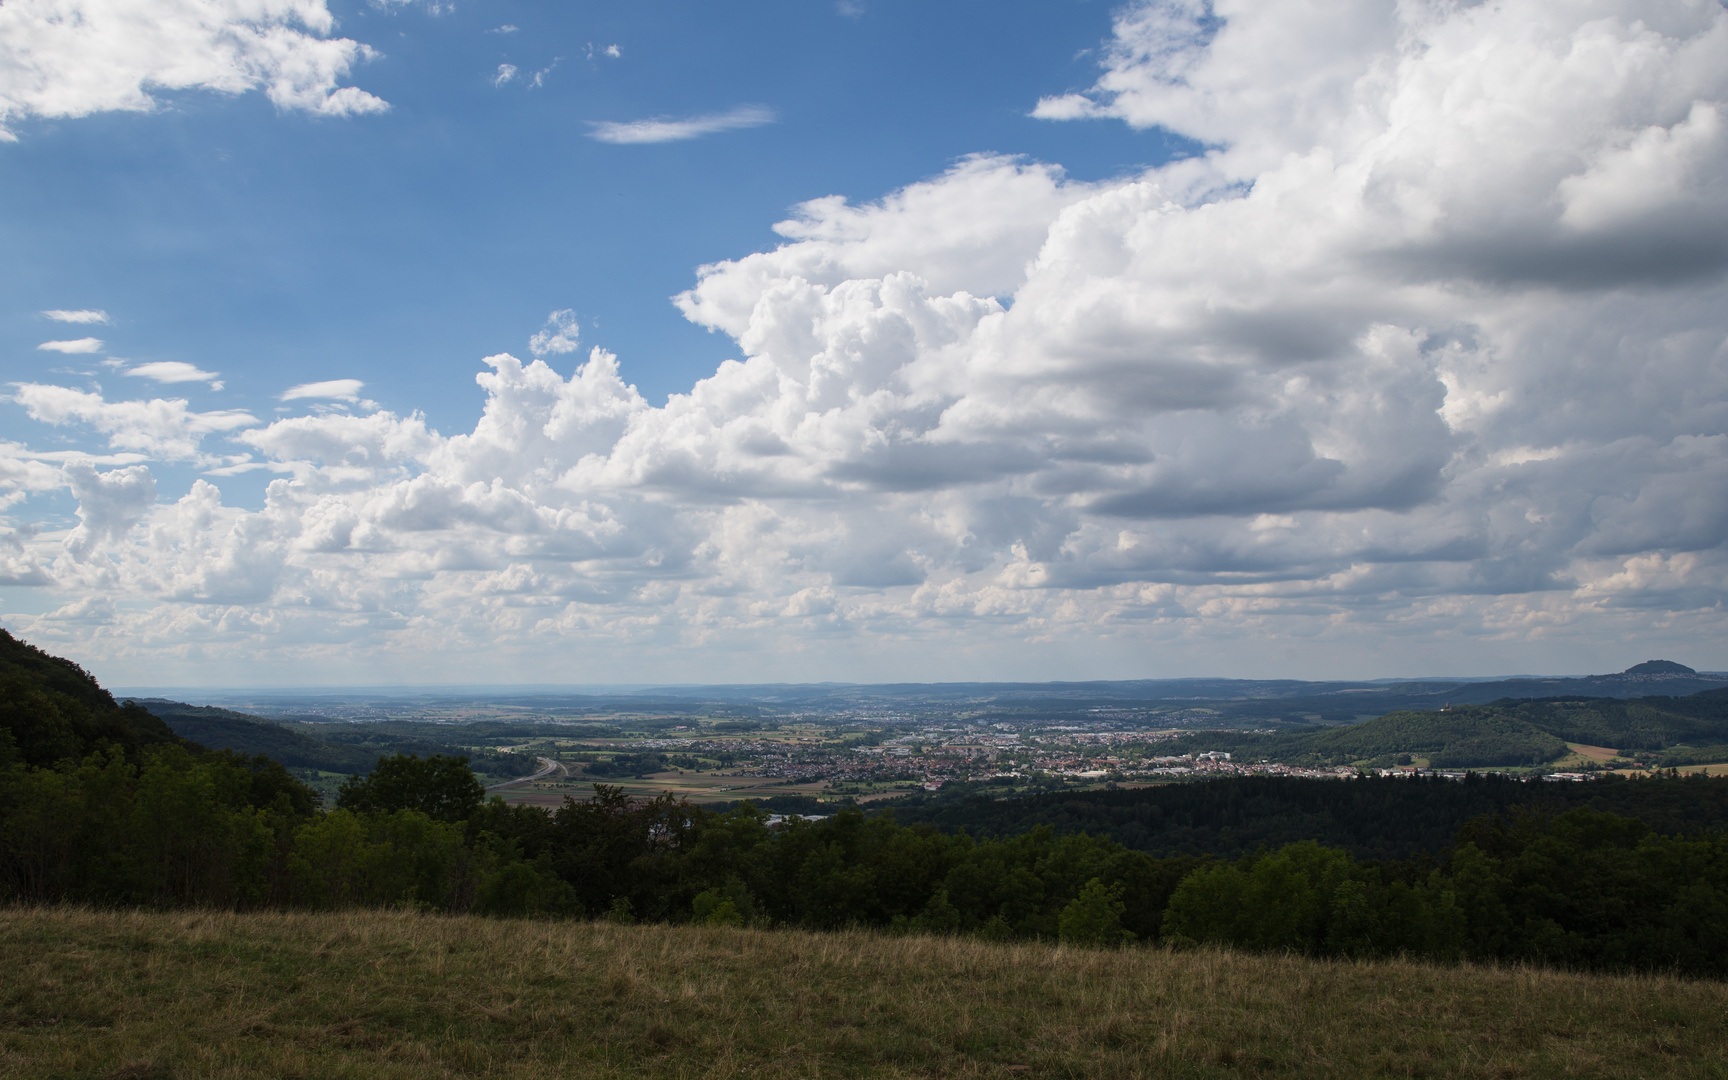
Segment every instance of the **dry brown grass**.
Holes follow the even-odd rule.
[[[0,1077],[614,1077],[1022,1077],[1429,1076],[1433,1077],[1728,1076],[1728,986],[1663,978],[1616,978],[1515,969],[1449,968],[1397,962],[1352,964],[1212,953],[1104,952],[929,938],[487,920],[388,913],[300,914],[125,913],[0,909]]]

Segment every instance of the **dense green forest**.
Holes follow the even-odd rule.
[[[1652,780],[1606,776],[1587,783],[1535,783],[1508,776],[1472,774],[1462,781],[1438,777],[1367,777],[1345,782],[1274,776],[1252,776],[1135,788],[1062,792],[1004,799],[981,793],[959,800],[897,801],[893,812],[902,824],[930,824],[946,832],[964,832],[977,837],[1006,837],[1048,825],[1059,835],[1085,832],[1155,856],[1206,855],[1233,858],[1309,839],[1371,859],[1406,859],[1440,853],[1470,819],[1523,807],[1556,813],[1580,807],[1638,818],[1658,833],[1691,835],[1728,828],[1728,784],[1699,777]],[[769,808],[819,814],[815,807],[776,806]]]
[[[277,761],[191,745],[141,708],[118,705],[77,667],[8,638],[0,639],[0,679],[8,689],[0,735],[0,898],[9,902],[315,909],[394,905],[432,911],[839,928],[1058,940],[1090,945],[1214,943],[1333,956],[1410,955],[1438,959],[1527,959],[1568,966],[1728,975],[1728,833],[1691,826],[1720,819],[1728,780],[1680,777],[1588,785],[1610,804],[1680,827],[1658,826],[1627,814],[1545,802],[1550,786],[1502,780],[1313,782],[1316,790],[1358,792],[1361,804],[1329,811],[1340,822],[1421,810],[1411,793],[1435,796],[1442,808],[1412,833],[1430,837],[1461,813],[1472,813],[1443,846],[1403,858],[1369,858],[1307,838],[1225,858],[1179,853],[1160,858],[1107,837],[1040,824],[1014,835],[976,836],[845,808],[821,821],[793,819],[772,828],[764,811],[746,804],[719,815],[674,799],[633,800],[606,785],[553,811],[488,800],[463,757],[394,755],[344,784],[331,811]]]
[[[387,905],[456,912],[884,929],[1100,944],[1208,942],[1327,955],[1538,960],[1588,968],[1639,968],[1728,975],[1728,836],[1662,837],[1637,819],[1579,808],[1559,815],[1529,810],[1473,820],[1439,858],[1373,862],[1309,840],[1231,860],[1150,856],[1104,838],[1040,827],[1014,837],[978,840],[846,809],[820,822],[794,819],[771,829],[764,813],[748,805],[719,816],[674,800],[633,801],[610,787],[554,811],[487,800],[460,759],[394,758],[345,787],[338,810],[320,811],[306,790],[277,766],[166,745],[146,752],[135,766],[119,746],[46,769],[19,762],[8,735],[0,781],[0,895],[14,901],[183,906],[332,908]],[[1721,780],[1642,782],[1715,788]]]
[[[121,706],[85,672],[71,661],[50,655],[0,630],[0,729],[6,732],[12,746],[27,762],[42,763],[83,755],[98,745],[118,746],[135,755],[146,747],[184,745],[169,727],[139,705]]]
[[[1651,754],[1651,760],[1666,765],[1692,763],[1701,748],[1728,745],[1728,690],[1709,690],[1685,697],[1502,700],[1486,705],[1453,707],[1445,711],[1397,711],[1352,726],[1287,730],[1275,733],[1202,732],[1169,741],[1169,753],[1217,750],[1250,759],[1271,759],[1293,764],[1391,766],[1399,754],[1424,758],[1435,768],[1535,766],[1565,756],[1569,742]],[[1673,755],[1672,761],[1659,757],[1666,751]]]

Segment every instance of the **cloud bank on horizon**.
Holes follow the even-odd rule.
[[[100,432],[112,454],[99,460],[0,446],[6,501],[69,490],[81,524],[62,535],[17,528],[0,538],[0,583],[59,589],[64,608],[9,623],[33,641],[70,641],[143,671],[149,658],[196,656],[206,663],[354,663],[483,679],[488,655],[578,659],[581,679],[822,677],[873,656],[885,667],[942,651],[966,674],[1059,675],[1035,658],[1099,647],[1142,656],[1281,637],[1334,653],[1416,635],[1518,641],[1576,633],[1721,637],[1728,573],[1728,10],[1715,0],[1518,0],[1470,6],[1427,0],[1338,0],[1306,6],[1164,0],[1123,9],[1094,87],[1035,103],[1047,120],[1159,126],[1202,142],[1206,152],[1113,182],[1075,183],[1056,165],[980,155],[864,206],[829,197],[798,206],[775,249],[705,266],[675,303],[689,319],[735,340],[740,356],[659,407],[637,394],[615,355],[595,346],[571,374],[505,353],[484,358],[485,411],[471,431],[444,435],[415,413],[329,408],[265,423],[245,413],[31,382],[11,391],[36,421]],[[176,502],[157,501],[151,463],[277,471],[261,511],[235,509],[205,480]],[[531,352],[555,359],[578,349],[574,314],[554,311]],[[40,115],[75,115],[70,91],[48,85],[0,95]],[[352,400],[361,384],[336,378],[282,396]],[[265,6],[317,32],[315,3]],[[626,126],[615,142],[699,135]]]

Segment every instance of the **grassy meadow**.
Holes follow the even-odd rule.
[[[706,1077],[1192,1077],[1283,1076],[1580,1077],[1728,1076],[1728,987],[1721,983],[1391,962],[1357,963],[1214,952],[1112,951],[890,935],[496,920],[374,912],[311,914],[158,913],[12,908],[0,915],[0,1076],[11,1077]]]

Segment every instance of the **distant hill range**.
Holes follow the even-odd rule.
[[[1036,721],[1204,728],[1323,724],[1347,725],[1399,710],[1437,710],[1449,704],[1484,704],[1506,698],[1679,696],[1728,686],[1728,673],[1701,673],[1670,660],[1653,660],[1616,674],[1569,677],[1324,681],[1199,678],[1027,683],[999,682],[865,684],[756,684],[625,687],[536,686],[468,687],[309,688],[299,691],[133,691],[137,699],[196,700],[258,718],[285,722],[341,719],[357,721],[403,720],[430,712],[460,711],[461,706],[511,707],[564,723],[611,725],[624,722],[631,731],[653,732],[689,723],[689,717],[730,717],[736,723],[768,722],[788,714],[898,715],[909,722],[961,715],[972,721]]]
[[[1353,681],[1262,680],[1207,678],[1032,683],[830,684],[662,687],[605,698],[614,707],[661,707],[676,700],[686,708],[703,701],[788,710],[830,710],[884,708],[940,711],[962,709],[977,720],[1021,720],[1039,718],[1077,722],[1117,719],[1199,728],[1264,724],[1349,725],[1380,715],[1407,710],[1433,711],[1452,705],[1486,704],[1502,700],[1565,697],[1633,698],[1654,695],[1677,697],[1728,687],[1728,675],[1701,672],[1668,660],[1650,660],[1614,674],[1573,677],[1523,677],[1483,680],[1450,679]]]
[[[1703,673],[1669,660],[1649,660],[1618,673],[1575,677],[1522,676],[1497,679],[1387,679],[1364,681],[1330,680],[1194,678],[1025,683],[991,682],[850,684],[753,684],[652,687],[624,693],[597,694],[587,700],[650,702],[701,701],[774,704],[779,706],[834,705],[852,701],[923,700],[933,702],[987,702],[1005,706],[1028,702],[1046,706],[1056,702],[1219,701],[1318,699],[1333,695],[1378,695],[1484,703],[1498,699],[1564,696],[1634,697],[1657,693],[1675,696],[1728,686],[1728,673]],[[555,696],[560,700],[582,701],[567,688]]]
[[[1667,660],[1650,660],[1633,666],[1620,673],[1569,678],[1521,678],[1461,684],[1451,694],[1451,700],[1461,703],[1484,703],[1505,698],[1536,698],[1568,696],[1627,698],[1655,695],[1683,696],[1703,691],[1728,687],[1728,675],[1702,674],[1687,666]]]
[[[429,756],[467,754],[475,771],[488,776],[518,776],[534,770],[533,756],[491,750],[471,743],[489,741],[489,732],[470,731],[467,725],[337,723],[279,722],[226,709],[157,699],[135,699],[136,704],[161,721],[177,735],[212,748],[268,755],[289,768],[358,775],[370,771],[381,757],[401,753]]]
[[[1398,710],[1354,725],[1289,729],[1267,733],[1216,731],[1184,735],[1166,744],[1172,753],[1222,751],[1248,759],[1321,766],[1350,765],[1380,767],[1418,763],[1444,769],[1539,766],[1571,754],[1570,744],[1613,750],[1664,767],[1728,761],[1728,686],[1682,696],[1650,695],[1637,698],[1567,695],[1542,698],[1502,698],[1485,705],[1455,705],[1441,711]]]
[[[664,701],[677,694],[685,705],[722,698],[783,711],[791,703],[839,711],[862,702],[917,704],[908,714],[962,711],[970,720],[1071,720],[1124,728],[1188,728],[1194,731],[1167,744],[1172,750],[1218,750],[1288,763],[1390,765],[1407,755],[1441,769],[1540,765],[1571,754],[1568,743],[1641,754],[1656,765],[1728,762],[1728,677],[1654,659],[1616,674],[1582,677],[1351,683],[1206,679],[1034,684],[999,683],[658,688],[609,700]],[[386,754],[466,753],[482,774],[510,777],[532,771],[533,759],[508,750],[516,740],[569,729],[517,723],[331,722],[266,718],[230,709],[155,698],[117,700],[81,668],[0,631],[0,756],[39,766],[115,745],[135,757],[160,744],[267,755],[289,768],[339,774],[365,773]]]
[[[1656,694],[1679,696],[1728,686],[1728,674],[1703,673],[1669,660],[1650,660],[1613,674],[1567,677],[1525,676],[1501,679],[1443,679],[1328,681],[1198,678],[1026,683],[989,682],[868,684],[755,684],[655,687],[624,693],[597,694],[586,699],[567,690],[538,699],[524,694],[522,700],[552,700],[660,707],[703,702],[795,708],[840,708],[855,704],[916,703],[993,707],[1002,713],[1081,711],[1106,703],[1129,707],[1180,702],[1217,703],[1249,715],[1288,713],[1295,720],[1305,708],[1323,715],[1326,722],[1349,722],[1363,715],[1403,708],[1440,707],[1447,703],[1482,704],[1502,699],[1577,696],[1625,698]]]

